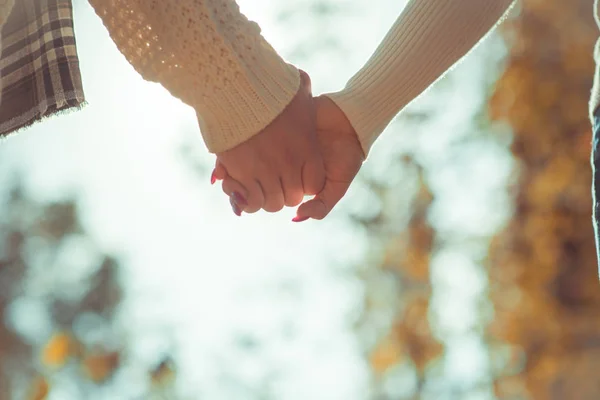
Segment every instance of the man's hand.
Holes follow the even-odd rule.
[[[261,132],[247,141],[230,150],[217,154],[217,163],[211,179],[213,183],[218,179],[223,179],[223,191],[230,196],[232,206],[236,214],[257,212],[261,208],[269,212],[279,211],[285,206],[296,206],[301,203],[305,194],[317,194],[324,187],[325,171],[315,129],[315,115],[310,78],[305,72],[301,71],[301,85],[297,94],[281,114]]]
[[[317,219],[323,219],[343,197],[357,174],[365,158],[360,142],[354,129],[344,113],[332,100],[325,96],[314,97],[316,112],[316,122],[320,151],[324,161],[326,178],[324,188],[312,199],[303,204],[298,208],[297,215],[293,220],[299,222],[310,218]]]

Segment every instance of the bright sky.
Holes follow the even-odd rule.
[[[129,327],[172,324],[183,353],[183,373],[214,399],[233,398],[220,381],[214,381],[214,374],[227,372],[236,380],[255,386],[273,369],[284,371],[283,380],[277,387],[282,399],[317,399],[327,392],[327,399],[350,399],[361,393],[365,383],[358,351],[346,315],[361,301],[358,283],[344,277],[344,271],[331,267],[338,262],[343,265],[360,257],[360,246],[352,232],[335,229],[336,222],[295,224],[291,223],[292,209],[277,215],[235,217],[219,188],[210,186],[208,176],[198,176],[180,160],[179,146],[187,140],[195,144],[197,153],[207,167],[213,162],[202,143],[193,111],[172,98],[161,87],[143,81],[118,52],[87,3],[77,2],[76,26],[84,83],[89,106],[80,112],[51,119],[2,143],[0,154],[3,169],[11,165],[27,169],[26,181],[35,194],[48,200],[74,191],[80,199],[85,223],[104,249],[125,256],[125,274],[130,294],[123,317]],[[240,334],[252,335],[265,346],[259,357],[240,354],[232,345]],[[153,343],[147,332],[139,331],[143,342]],[[147,357],[148,346],[140,345],[141,357]],[[287,339],[286,329],[295,333]]]
[[[246,399],[243,394],[229,392],[214,376],[226,372],[235,380],[257,385],[276,369],[284,375],[275,386],[280,400],[364,400],[368,376],[348,318],[361,302],[361,284],[351,272],[352,263],[360,261],[364,248],[360,234],[346,225],[342,212],[334,213],[327,221],[292,224],[293,209],[278,214],[235,217],[219,188],[209,186],[208,177],[196,174],[181,161],[180,144],[191,141],[200,160],[208,169],[214,160],[204,149],[192,110],[169,96],[160,86],[144,82],[120,55],[87,2],[76,2],[76,27],[85,88],[89,106],[81,112],[49,120],[3,142],[0,148],[0,169],[17,166],[27,169],[26,181],[34,193],[49,200],[73,192],[79,197],[86,226],[104,249],[125,257],[124,275],[130,295],[121,318],[139,339],[136,356],[145,359],[154,347],[161,348],[160,334],[148,333],[147,326],[173,326],[182,354],[183,375],[190,390],[201,387],[208,399]],[[385,0],[385,6],[347,17],[337,28],[347,33],[343,43],[352,44],[350,56],[307,61],[308,65],[319,70],[320,81],[313,77],[315,93],[339,88],[368,56],[402,8],[396,1]],[[469,291],[439,301],[447,308],[440,324],[459,332],[464,329],[466,307],[482,290],[483,278],[473,273],[478,268],[463,254],[449,251],[435,258],[434,277],[446,295],[472,278]],[[473,222],[471,231],[478,232],[489,213],[480,203],[488,200],[475,189],[468,196],[458,193],[441,207],[456,206],[438,222],[448,225]],[[290,47],[284,27],[272,23],[275,0],[240,0],[243,11],[252,19],[259,21],[267,38],[285,53]],[[448,352],[457,379],[469,378],[486,362],[477,351],[477,338],[460,338]],[[240,353],[233,345],[238,334],[249,334],[266,346],[257,354]],[[454,170],[433,181],[440,188],[467,182],[464,175]],[[482,187],[481,193],[500,184],[483,173],[471,175],[470,185]],[[483,172],[501,168],[506,160],[490,156],[471,167]],[[421,144],[432,158],[443,153],[443,140]],[[302,34],[289,34],[290,42],[302,40]]]

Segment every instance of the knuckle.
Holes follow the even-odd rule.
[[[285,205],[285,206],[290,207],[295,207],[302,203],[302,199],[294,199],[290,201],[287,201]]]
[[[303,198],[303,193],[299,192],[286,197],[286,201],[285,205],[289,207],[294,207],[298,205],[302,202]]]
[[[224,194],[228,195],[229,196],[232,194],[233,190],[230,183],[224,181],[221,188]]]
[[[279,202],[275,203],[271,203],[265,204],[264,209],[266,211],[270,213],[274,213],[279,211],[283,209],[284,205],[283,203]]]
[[[249,196],[248,200],[248,204],[244,207],[244,211],[249,214],[254,213],[261,209],[263,205],[262,199],[253,193]]]

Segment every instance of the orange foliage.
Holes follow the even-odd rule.
[[[423,372],[428,363],[432,361],[442,353],[443,347],[432,335],[431,328],[428,320],[429,300],[429,295],[424,294],[411,299],[401,319],[399,319],[393,331],[396,339],[403,344],[406,352],[419,372]]]
[[[62,367],[67,361],[72,354],[73,348],[72,340],[70,336],[63,332],[61,332],[56,334],[51,338],[43,349],[42,354],[42,363],[50,367]]]
[[[50,386],[48,382],[45,378],[41,377],[37,377],[34,381],[30,388],[29,394],[26,396],[27,400],[43,400],[47,399],[49,392]]]
[[[498,398],[567,399],[594,399],[600,396],[593,359],[600,356],[600,295],[591,217],[591,172],[589,163],[591,134],[587,106],[594,70],[591,54],[598,31],[592,17],[592,0],[523,0],[521,13],[502,27],[510,48],[506,69],[498,82],[489,105],[491,119],[508,122],[513,129],[514,139],[511,149],[519,164],[519,178],[513,190],[515,198],[515,213],[508,225],[492,242],[489,259],[491,296],[496,309],[496,317],[489,330],[493,337],[523,351],[526,360],[520,368],[506,367],[495,383]]]
[[[386,372],[390,368],[398,364],[401,360],[403,350],[399,341],[388,338],[380,342],[372,352],[370,356],[370,364],[376,374],[381,374]]]
[[[435,232],[427,220],[427,213],[434,197],[423,180],[422,171],[419,175],[419,190],[414,201],[411,219],[404,234],[397,238],[390,241],[384,258],[384,268],[397,274],[398,278],[402,283],[402,291],[403,305],[394,319],[393,329],[376,345],[371,354],[370,359],[371,366],[376,374],[383,374],[390,368],[407,359],[411,361],[421,377],[428,363],[440,355],[443,349],[442,345],[433,337],[428,317],[429,303],[431,292],[429,266],[430,268],[430,255],[434,245]]]
[[[95,383],[102,383],[111,377],[120,365],[120,354],[117,352],[98,352],[100,351],[87,354],[82,361],[82,366],[86,376]]]

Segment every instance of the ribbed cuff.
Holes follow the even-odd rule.
[[[411,0],[375,52],[364,66],[348,83],[341,92],[327,94],[344,112],[356,131],[366,156],[374,142],[397,114],[438,79],[480,41],[483,36],[494,26],[509,7],[513,0],[465,0],[457,1],[443,0]]]
[[[360,87],[360,81],[357,85],[338,92],[325,94],[328,97],[342,110],[355,130],[366,158],[367,157],[373,144],[401,109],[403,107],[383,107],[376,110],[373,107],[379,100],[369,98],[369,92]],[[408,99],[402,103],[408,102]]]
[[[246,61],[245,74],[239,76],[224,89],[219,91],[196,107],[200,128],[205,142],[210,152],[217,153],[228,150],[246,141],[264,129],[287,107],[299,90],[300,84],[300,75],[298,69],[291,65],[284,62],[268,45],[264,45],[259,54],[255,55],[250,62]]]

